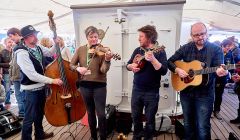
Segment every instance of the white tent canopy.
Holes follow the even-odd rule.
[[[6,32],[9,28],[14,27],[20,28],[27,25],[31,24],[32,25],[37,29],[41,31],[47,32],[49,31],[48,22],[48,18],[47,14],[49,10],[52,10],[54,14],[55,21],[57,26],[57,32],[62,33],[74,33],[74,27],[73,22],[72,9],[69,7],[74,4],[85,4],[109,2],[110,1],[98,0],[91,0],[89,3],[84,0],[30,0],[1,0],[0,9],[0,20],[1,18],[0,27],[0,31],[2,32]]]
[[[130,0],[93,0],[87,2],[84,0],[21,0],[1,0],[0,9],[0,32],[6,32],[9,28],[14,27],[20,28],[26,25],[30,24],[35,26],[37,30],[44,32],[50,32],[48,25],[48,18],[47,14],[48,10],[52,10],[55,14],[54,16],[57,27],[57,32],[60,33],[70,34],[74,34],[74,26],[71,5],[84,4],[95,4],[111,2],[129,2]],[[215,30],[240,31],[240,0],[186,0],[183,12],[183,22],[187,22],[202,21],[209,24],[211,29]],[[144,1],[142,0],[132,0],[130,1]]]
[[[209,24],[211,29],[225,30],[228,31],[240,31],[240,0],[187,0],[187,1],[184,7],[183,14],[183,21],[201,21]]]

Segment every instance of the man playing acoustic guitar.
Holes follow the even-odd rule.
[[[211,140],[211,128],[210,119],[213,108],[214,96],[214,87],[216,74],[219,76],[223,76],[229,73],[220,66],[225,63],[223,61],[223,53],[221,48],[207,41],[207,28],[203,23],[199,22],[191,25],[191,36],[193,41],[186,44],[176,51],[175,54],[168,59],[168,66],[171,71],[175,73],[180,77],[183,78],[187,77],[192,74],[176,66],[175,61],[179,60],[183,60],[183,62],[190,62],[194,60],[198,60],[206,67],[215,67],[219,66],[216,70],[216,73],[209,74],[209,78],[207,84],[201,84],[197,86],[189,86],[184,89],[180,92],[180,98],[183,112],[184,120],[185,140]]]

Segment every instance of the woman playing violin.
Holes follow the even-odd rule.
[[[99,35],[97,28],[93,26],[89,26],[85,31],[86,39],[87,37],[88,44],[82,46],[77,49],[71,61],[70,66],[72,69],[78,71],[80,74],[78,85],[86,106],[88,115],[88,120],[90,128],[91,133],[91,137],[93,140],[97,140],[97,137],[96,122],[97,124],[95,112],[97,113],[100,138],[102,140],[106,139],[105,109],[106,99],[106,93],[107,73],[110,67],[112,56],[111,52],[107,51],[104,55],[98,55],[97,48],[103,46],[98,45]]]

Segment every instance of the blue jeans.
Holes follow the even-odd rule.
[[[134,86],[133,87],[132,91],[131,106],[132,116],[134,128],[133,136],[133,140],[141,140],[141,136],[142,136],[141,132],[143,131],[143,124],[141,118],[143,112],[143,108],[145,107],[145,111],[146,123],[145,131],[144,140],[152,140],[155,129],[155,116],[157,112],[158,108],[159,98],[159,89],[153,89],[145,91]]]
[[[210,140],[211,138],[211,127],[210,120],[211,114],[213,110],[214,95],[213,93],[209,93],[209,95],[204,97],[191,97],[187,95],[184,95],[180,94],[180,99],[183,111],[184,119],[185,140]]]
[[[43,127],[42,124],[44,113],[44,108],[46,99],[45,90],[46,89],[44,89],[35,91],[25,90],[23,91],[25,95],[25,116],[23,121],[22,132],[22,140],[32,140],[32,125],[34,122],[35,133],[35,137],[42,137],[44,133]]]
[[[106,119],[105,115],[106,97],[106,87],[96,88],[88,88],[80,87],[80,91],[83,97],[86,107],[88,115],[88,120],[92,139],[97,140],[97,133],[96,124],[97,124],[95,111],[96,111],[98,119],[99,132],[100,138],[102,140],[106,140]]]
[[[17,100],[18,108],[19,109],[18,116],[20,117],[24,117],[24,100],[25,96],[23,91],[22,93],[20,90],[20,81],[13,81],[14,88],[16,100]]]
[[[9,74],[3,74],[4,85],[3,83],[5,90],[6,95],[5,98],[5,104],[11,104],[10,99],[11,92],[10,89],[11,85],[10,81]]]

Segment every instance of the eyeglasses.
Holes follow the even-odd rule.
[[[203,33],[193,34],[191,35],[194,37],[198,37],[206,35],[207,32],[201,32]]]

